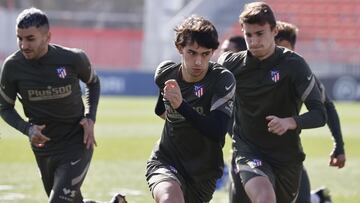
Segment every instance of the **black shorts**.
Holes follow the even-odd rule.
[[[210,178],[201,182],[195,182],[190,180],[186,180],[179,172],[176,168],[170,165],[164,163],[158,160],[150,160],[147,164],[146,179],[151,192],[153,192],[154,187],[159,183],[165,181],[170,180],[174,180],[179,183],[184,195],[185,202],[190,203],[205,203],[210,201],[215,190],[216,184],[216,178]]]
[[[232,154],[230,171],[230,175],[229,194],[229,203],[251,203],[251,202],[246,193],[242,184],[241,178],[240,177],[238,169],[237,171],[237,166],[235,162],[236,156],[234,152]]]
[[[57,155],[43,156],[39,156],[35,155],[36,160],[41,173],[42,181],[46,192],[49,197],[49,203],[58,203],[67,202],[82,203],[83,199],[80,188],[84,180],[88,170],[93,152],[92,148],[89,150],[84,147],[79,150]]]
[[[242,184],[244,185],[251,179],[257,176],[263,176],[268,178],[273,185],[276,196],[277,202],[294,202],[297,196],[300,182],[302,167],[302,163],[293,163],[286,166],[276,166],[272,164],[267,160],[257,151],[252,149],[240,140],[237,144],[236,155],[236,166],[238,171],[241,178]]]

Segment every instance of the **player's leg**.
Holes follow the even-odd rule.
[[[329,189],[326,188],[326,187],[322,187],[315,190],[311,191],[311,203],[330,203],[332,202]]]
[[[43,185],[47,196],[50,196],[51,191],[53,186],[54,180],[55,167],[53,163],[52,165],[52,157],[50,156],[40,156],[36,154],[35,155],[36,161],[40,172]]]
[[[310,189],[311,191],[310,183],[309,179],[308,174],[305,168],[303,168],[301,178],[299,192],[296,203],[311,203],[310,196]]]
[[[256,149],[250,147],[237,136],[234,136],[234,151],[236,154],[236,166],[239,172],[241,180],[244,186],[246,193],[250,199],[254,203],[262,202],[271,203],[276,203],[275,190],[274,192],[275,181],[273,172],[271,166],[263,160],[260,157]]]
[[[182,189],[181,181],[179,179],[179,175],[176,169],[170,166],[160,163],[162,162],[152,160],[147,163],[146,179],[148,183],[149,187],[154,199],[158,203],[185,203],[184,196]]]
[[[79,203],[83,203],[83,199],[80,188],[86,176],[91,161],[92,155],[92,149],[81,149],[76,151],[72,152],[59,156],[57,161],[58,165],[56,168],[53,188],[49,199],[49,203],[65,203],[70,202]]]
[[[230,172],[230,176],[229,195],[229,202],[232,203],[251,203],[251,202],[246,193],[242,184],[240,176],[235,163],[235,156],[233,152],[233,156],[231,160]]]
[[[276,203],[276,199],[274,187],[275,186],[274,177],[271,166],[264,161],[256,158],[251,158],[251,155],[247,156],[244,154],[240,156],[238,152],[237,157],[237,167],[239,170],[240,177],[244,186],[245,191],[250,200],[254,203],[263,202],[272,203]]]
[[[280,168],[273,168],[273,170],[276,180],[276,185],[275,190],[277,202],[295,202],[297,198],[299,188],[300,184],[301,174],[303,168],[302,163],[295,163],[284,167],[286,166],[284,166]]]
[[[209,203],[212,198],[215,191],[217,178],[215,177],[207,177],[209,178],[202,181],[190,182],[192,183],[186,182],[186,186],[184,190],[184,194],[185,202],[188,203],[200,203],[198,202],[205,203]]]
[[[270,203],[276,203],[276,199],[275,192],[273,186],[271,182],[267,176],[259,175],[258,173],[250,172],[240,172],[242,180],[243,178],[245,182],[244,188],[248,196],[253,203],[261,203],[265,202]]]

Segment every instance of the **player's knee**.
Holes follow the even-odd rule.
[[[181,189],[177,182],[173,181],[163,181],[165,182],[158,183],[155,187],[153,191],[154,198],[158,203],[177,202],[184,202],[182,190]]]

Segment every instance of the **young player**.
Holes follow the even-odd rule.
[[[16,33],[19,50],[6,59],[1,70],[0,81],[0,110],[1,116],[7,123],[27,136],[31,144],[41,176],[45,191],[49,198],[48,202],[52,203],[69,202],[84,203],[80,187],[84,180],[92,159],[93,149],[96,144],[94,133],[94,124],[96,120],[96,115],[100,92],[100,82],[85,53],[81,50],[68,48],[50,43],[51,35],[48,18],[44,12],[35,8],[24,9],[18,16],[16,23]],[[14,107],[17,97],[21,103],[28,121],[21,118]],[[79,81],[86,83],[86,103],[89,111],[85,112]],[[111,202],[116,203],[125,201],[120,195],[116,195]]]
[[[321,101],[321,95],[311,71],[303,58],[295,53],[283,48],[276,47],[274,38],[277,33],[275,17],[270,6],[263,2],[254,2],[246,5],[240,16],[240,21],[248,48],[247,51],[235,53],[225,52],[219,59],[219,63],[232,72],[236,79],[235,114],[235,122],[233,134],[236,157],[236,165],[249,201],[254,202],[266,202],[270,203],[281,202],[294,202],[297,196],[303,161],[305,156],[302,150],[299,134],[301,130],[323,126],[326,121],[326,113]],[[309,112],[300,115],[300,108],[304,102]]]
[[[331,132],[333,138],[334,144],[333,143],[334,148],[330,155],[330,160],[329,165],[334,167],[343,168],[345,165],[346,159],[343,140],[342,136],[340,123],[338,114],[335,108],[334,104],[327,95],[323,84],[314,76],[316,80],[316,82],[320,89],[322,97],[328,117],[327,124]],[[310,192],[310,181],[307,173],[304,167],[302,174],[300,189],[299,194],[297,201],[299,203],[330,203],[331,199],[328,188],[319,188]],[[285,22],[277,21],[277,25],[278,33],[275,38],[275,41],[277,45],[285,47],[294,51],[297,37],[298,29],[295,25]]]
[[[165,119],[165,123],[160,140],[155,146],[147,165],[146,179],[155,201],[159,203],[192,203],[209,202],[214,192],[216,180],[222,175],[223,167],[223,155],[222,151],[228,122],[232,114],[235,85],[235,81],[232,73],[216,63],[209,61],[219,44],[217,32],[213,24],[202,17],[190,16],[174,29],[176,33],[175,45],[181,57],[181,63],[166,61],[160,64],[156,69],[155,80],[160,92],[155,111],[157,115]]]

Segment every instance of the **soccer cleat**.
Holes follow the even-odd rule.
[[[332,203],[329,189],[328,188],[322,187],[323,188],[319,188],[316,192],[315,190],[315,194],[317,194],[320,199],[320,203]]]
[[[123,195],[119,193],[115,194],[109,203],[127,203],[127,202],[124,195]]]

